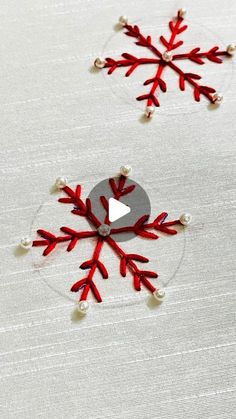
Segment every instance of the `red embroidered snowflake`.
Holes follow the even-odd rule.
[[[85,312],[87,309],[86,301],[89,293],[92,293],[97,301],[101,303],[102,299],[94,280],[95,274],[98,271],[104,279],[108,279],[108,272],[100,257],[103,246],[106,244],[116,253],[120,261],[120,274],[124,277],[126,277],[128,270],[133,278],[133,284],[136,291],[140,291],[142,286],[146,287],[159,300],[163,299],[164,294],[153,285],[151,281],[158,277],[158,273],[138,267],[138,263],[149,263],[148,258],[142,255],[133,253],[126,253],[124,249],[119,246],[115,240],[116,235],[128,232],[132,232],[137,236],[143,237],[147,239],[158,239],[157,231],[170,235],[174,235],[178,232],[171,227],[175,225],[184,224],[183,220],[166,221],[168,214],[164,212],[160,214],[151,222],[149,222],[149,215],[144,215],[140,218],[132,226],[117,228],[110,226],[108,210],[109,206],[105,196],[100,196],[100,201],[104,209],[105,216],[104,220],[99,220],[93,211],[90,199],[82,200],[81,195],[81,187],[79,184],[74,191],[68,185],[62,188],[66,196],[58,199],[59,203],[69,204],[73,206],[72,213],[77,216],[84,217],[94,228],[88,231],[78,231],[62,225],[60,229],[63,235],[57,235],[39,228],[38,233],[41,238],[32,242],[34,247],[39,246],[45,247],[42,255],[47,256],[59,245],[63,243],[68,243],[67,250],[69,252],[73,250],[81,239],[94,238],[95,242],[95,247],[91,258],[81,264],[80,268],[87,271],[86,276],[73,284],[71,288],[72,292],[80,292],[81,312]],[[113,197],[118,200],[125,195],[131,194],[135,188],[133,184],[126,186],[126,177],[120,174],[119,178],[111,178],[109,182]]]
[[[201,76],[195,73],[185,72],[176,64],[182,60],[189,60],[197,64],[203,65],[207,59],[217,64],[222,63],[221,56],[232,56],[235,51],[235,45],[229,45],[226,51],[220,50],[218,46],[213,47],[207,51],[201,51],[199,46],[186,53],[176,54],[172,51],[183,45],[183,41],[176,38],[187,29],[187,25],[183,23],[186,10],[182,9],[178,11],[177,17],[169,22],[169,26],[171,34],[168,40],[163,36],[160,36],[160,40],[165,49],[162,53],[158,47],[154,45],[151,36],[144,36],[137,25],[131,26],[125,17],[120,17],[120,23],[126,31],[125,34],[137,40],[135,42],[138,46],[149,49],[153,54],[153,58],[137,57],[128,53],[122,53],[122,59],[116,60],[110,57],[105,59],[97,58],[94,63],[97,68],[108,68],[108,74],[110,75],[116,70],[121,67],[128,67],[128,70],[124,76],[129,77],[139,66],[151,64],[156,64],[157,67],[155,75],[144,82],[144,86],[150,86],[149,90],[136,98],[139,101],[145,101],[147,105],[146,112],[146,116],[150,117],[153,115],[155,108],[161,106],[157,94],[158,87],[163,92],[167,92],[167,85],[163,78],[163,73],[166,68],[172,69],[178,76],[180,90],[184,91],[187,83],[192,86],[195,100],[199,103],[201,95],[205,96],[212,103],[220,104],[223,98],[214,88],[200,84]]]

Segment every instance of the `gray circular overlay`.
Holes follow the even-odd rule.
[[[111,229],[132,226],[138,221],[138,219],[144,215],[150,215],[151,211],[151,206],[149,198],[147,194],[143,188],[136,182],[129,178],[126,178],[124,189],[132,185],[136,185],[132,192],[126,195],[120,197],[119,202],[120,202],[128,206],[131,210],[130,212],[117,220],[111,223],[110,222]],[[106,216],[106,212],[101,202],[100,197],[104,195],[109,202],[109,198],[114,198],[113,192],[109,183],[109,179],[105,179],[97,184],[91,191],[89,195],[89,199],[91,200],[92,208],[93,212],[102,224],[103,224]],[[117,242],[121,242],[129,240],[135,237],[135,234],[132,232],[122,232],[122,233],[111,235]],[[119,177],[113,178],[118,186]]]

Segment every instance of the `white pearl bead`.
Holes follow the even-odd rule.
[[[162,58],[165,62],[169,62],[172,61],[173,57],[173,55],[171,51],[167,51],[167,50],[162,54]]]
[[[32,246],[32,241],[30,237],[28,236],[24,236],[26,237],[22,237],[20,243],[21,248],[23,248],[25,250],[29,250]]]
[[[181,19],[185,18],[187,11],[185,8],[182,8],[178,10],[178,17],[183,18]]]
[[[62,189],[66,186],[67,182],[66,178],[62,177],[58,177],[56,180],[55,185],[57,188],[58,189]]]
[[[213,94],[213,102],[218,105],[222,103],[223,99],[223,95],[220,93],[217,93]]]
[[[124,26],[128,24],[128,18],[125,16],[120,16],[119,21],[120,25]]]
[[[147,106],[145,112],[146,117],[148,118],[152,118],[153,115],[155,111],[155,107],[153,106]]]
[[[84,315],[87,314],[89,308],[89,304],[88,301],[84,300],[80,301],[79,301],[78,305],[77,310],[79,313]]]
[[[185,213],[181,215],[179,219],[180,223],[185,226],[189,225],[191,223],[192,219],[192,218],[191,214],[187,213]]]
[[[161,289],[157,289],[159,290],[155,290],[153,293],[154,298],[158,301],[160,302],[163,301],[163,300],[165,296],[165,291]]]
[[[99,235],[104,237],[109,236],[111,229],[111,227],[109,225],[105,224],[101,224],[98,229],[98,231]]]
[[[129,165],[123,165],[125,166],[121,166],[120,169],[120,174],[127,177],[132,173],[132,167]]]
[[[103,58],[99,57],[95,59],[94,64],[95,67],[101,69],[105,67],[105,64],[106,62]]]
[[[234,55],[234,54],[236,50],[236,46],[232,44],[228,45],[227,49],[227,53],[230,55]]]

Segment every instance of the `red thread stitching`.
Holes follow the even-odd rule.
[[[201,52],[199,47],[193,49],[189,52],[180,54],[174,54],[171,61],[168,62],[164,60],[161,51],[153,44],[151,36],[144,36],[141,32],[140,28],[136,25],[124,24],[125,35],[136,39],[135,44],[148,49],[154,54],[154,58],[137,57],[128,53],[124,53],[120,56],[124,59],[116,60],[110,57],[106,58],[104,67],[109,69],[107,74],[111,75],[117,68],[124,67],[130,67],[124,76],[128,77],[140,66],[150,64],[156,64],[157,68],[156,75],[152,78],[148,79],[144,82],[144,86],[151,85],[150,91],[135,98],[139,101],[146,101],[147,106],[152,106],[159,107],[160,105],[157,95],[158,86],[162,92],[167,92],[167,86],[162,77],[164,69],[167,67],[171,68],[179,77],[179,84],[180,90],[185,91],[186,82],[193,87],[194,99],[199,102],[201,95],[205,96],[210,102],[214,102],[213,94],[217,91],[211,87],[199,84],[197,81],[201,79],[200,75],[193,73],[185,73],[176,63],[177,61],[187,59],[201,65],[205,64],[204,59],[217,63],[222,63],[221,57],[230,55],[226,50],[219,50],[218,46],[212,47],[209,51]],[[159,39],[168,52],[173,51],[185,43],[181,40],[175,39],[189,27],[183,24],[183,18],[178,14],[176,18],[169,22],[169,27],[171,35],[168,41],[162,34]]]
[[[151,230],[158,231],[171,235],[177,234],[177,231],[170,227],[180,224],[180,220],[166,221],[168,214],[164,212],[158,215],[152,222],[148,223],[149,215],[144,215],[131,226],[111,229],[111,236],[104,237],[100,236],[97,230],[102,223],[93,212],[91,202],[88,198],[85,202],[81,199],[81,187],[79,184],[74,191],[67,186],[62,189],[67,196],[57,200],[61,203],[70,204],[74,205],[74,209],[70,212],[85,218],[92,223],[94,230],[88,231],[77,231],[64,226],[59,229],[66,235],[62,236],[57,236],[48,231],[41,229],[37,231],[41,239],[33,241],[33,246],[37,247],[41,246],[45,248],[43,252],[43,256],[48,256],[60,243],[69,242],[67,249],[68,252],[73,250],[80,240],[92,237],[96,237],[96,245],[91,259],[84,262],[80,265],[80,269],[88,271],[87,275],[73,284],[70,291],[75,292],[81,291],[80,301],[88,299],[87,298],[90,291],[98,302],[103,301],[94,281],[94,276],[97,270],[104,279],[108,279],[108,272],[105,266],[100,259],[101,252],[105,242],[117,255],[120,260],[120,274],[125,278],[128,270],[132,274],[134,288],[139,292],[143,284],[152,294],[157,288],[151,283],[151,279],[158,278],[158,273],[147,270],[143,270],[139,268],[136,262],[141,263],[147,263],[150,261],[145,256],[138,254],[128,254],[118,245],[113,237],[124,232],[132,232],[138,236],[148,239],[158,239],[159,236]],[[125,187],[126,178],[123,176],[119,176],[117,183],[115,179],[110,179],[109,183],[115,199],[119,199],[124,196],[134,191],[135,185],[130,185]],[[104,222],[109,224],[108,213],[108,203],[105,197],[101,195],[100,200],[105,210],[105,217]]]

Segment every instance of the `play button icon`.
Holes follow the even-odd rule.
[[[109,208],[108,212],[109,216],[109,220],[110,222],[114,222],[131,212],[131,208],[128,205],[124,204],[116,199],[112,198],[110,198],[109,201]]]
[[[135,237],[135,235],[132,228],[128,229],[120,234],[112,235],[112,229],[117,229],[134,226],[138,219],[144,215],[150,215],[151,212],[150,201],[146,192],[138,183],[127,177],[124,184],[122,186],[122,193],[119,194],[120,190],[116,193],[119,186],[120,178],[116,177],[113,179],[106,179],[98,183],[92,190],[89,195],[89,198],[91,202],[93,212],[104,227],[104,226],[111,231],[111,237],[115,238],[116,241],[123,242]],[[103,196],[107,203],[107,209],[105,209],[101,199]]]

